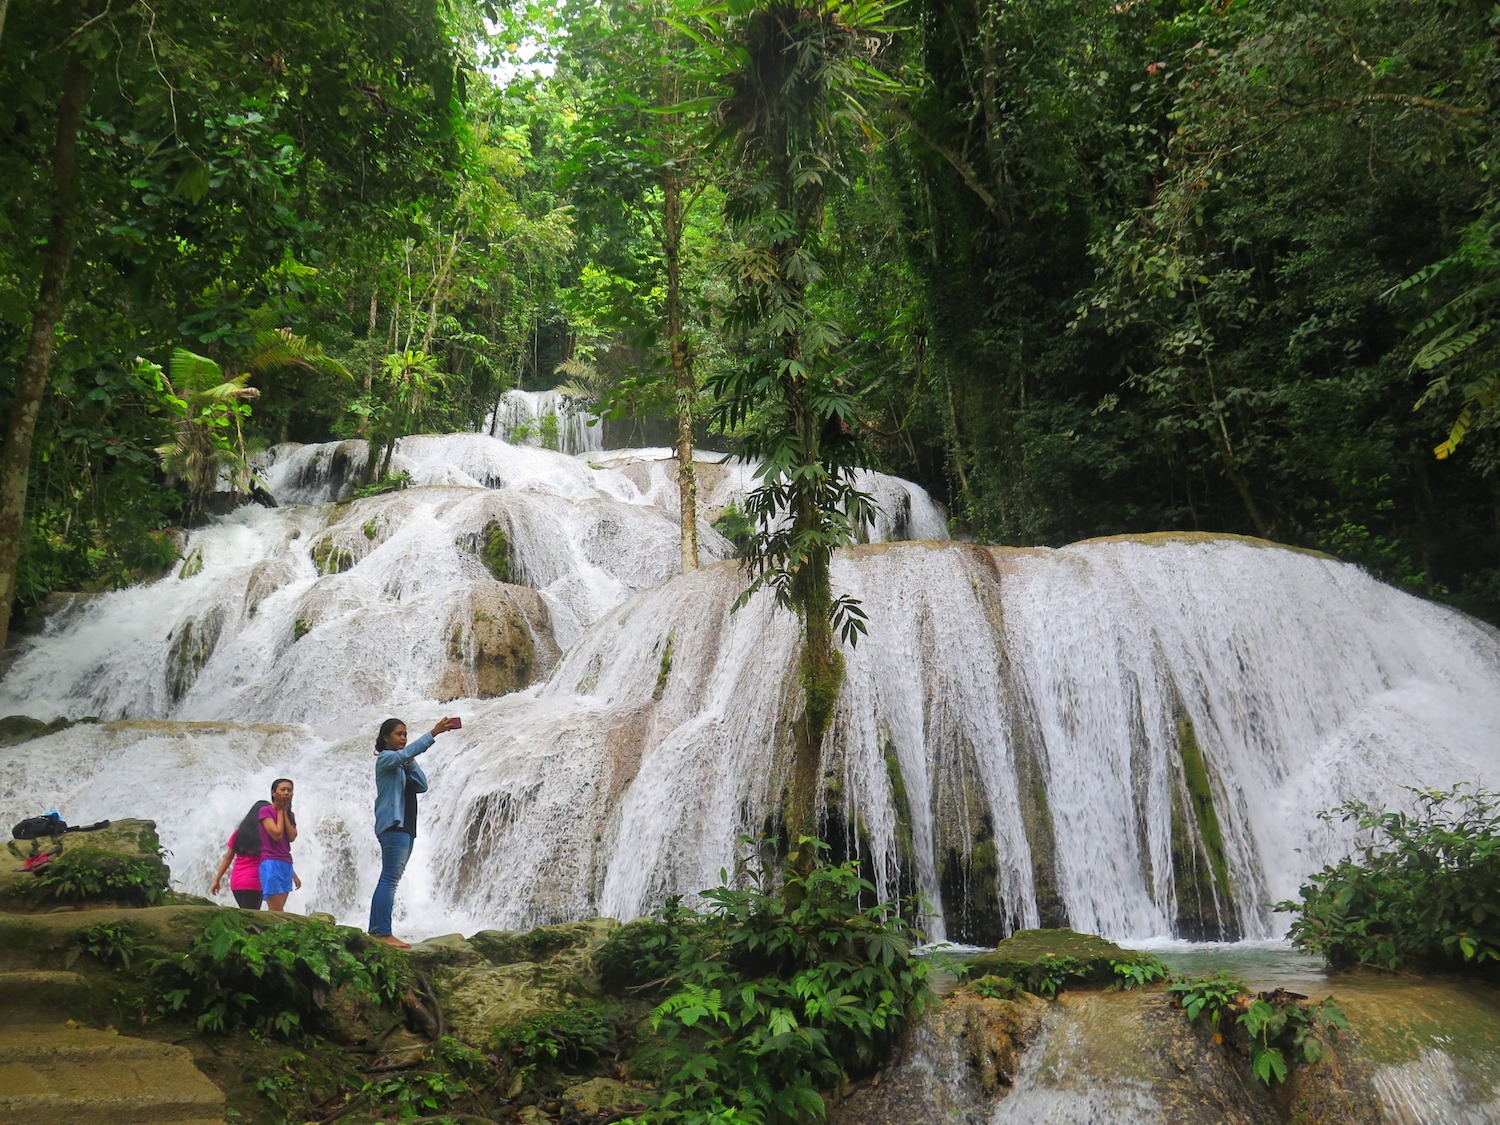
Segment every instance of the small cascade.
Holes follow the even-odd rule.
[[[947,516],[926,491],[908,480],[860,469],[855,474],[855,487],[871,498],[874,519],[858,530],[857,540],[862,543],[949,539]],[[636,483],[642,493],[675,519],[679,510],[680,494],[676,453],[666,447],[592,452],[585,458],[590,464],[618,470]],[[746,496],[758,486],[756,463],[717,452],[694,449],[694,459],[700,508],[711,523],[732,506],[743,513]]]
[[[564,391],[556,390],[536,391],[510,390],[503,394],[481,428],[481,432],[513,445],[539,447],[571,455],[601,450],[603,443],[603,428],[598,417],[587,410],[582,400]]]
[[[1371,1083],[1383,1106],[1383,1120],[1394,1125],[1426,1125],[1431,1122],[1458,1125],[1495,1125],[1500,1122],[1500,1013],[1490,989],[1458,981],[1363,978],[1336,978],[1330,989],[1350,1019],[1359,1057],[1372,1069]]]

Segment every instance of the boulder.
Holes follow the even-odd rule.
[[[935,1121],[978,1124],[987,1120],[995,1102],[1013,1082],[1020,1066],[1021,1053],[1036,1034],[1048,1002],[1025,993],[1012,1000],[989,999],[967,992],[957,992],[920,1018],[901,1057],[871,1082],[857,1087],[830,1110],[829,1125],[927,1125]]]
[[[0,863],[0,909],[21,912],[113,904],[143,906],[164,900],[171,873],[162,853],[154,821],[133,819],[111,821],[107,827],[92,831],[69,831],[57,837],[8,841],[6,862]],[[51,855],[45,864],[32,870],[22,865],[38,853]]]
[[[517,1023],[566,1008],[574,1003],[601,998],[600,986],[592,967],[592,955],[619,922],[603,918],[544,927],[524,934],[485,930],[470,936],[467,944],[485,959],[480,963],[436,965],[430,973],[451,1033],[471,1043],[485,1043],[495,1027]]]
[[[1020,930],[987,953],[980,954],[969,960],[967,979],[972,981],[984,976],[1007,977],[1030,991],[1054,992],[1058,987],[1107,986],[1118,980],[1112,962],[1132,963],[1149,956],[1129,950],[1101,938],[1062,929]],[[1057,983],[1051,989],[1043,985],[1048,981]]]
[[[459,698],[494,698],[523,688],[548,675],[559,657],[548,607],[536,590],[491,580],[473,582],[466,609],[454,619],[449,636],[448,665],[439,684],[438,698],[443,701]]]

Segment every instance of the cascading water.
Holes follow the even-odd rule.
[[[494,409],[481,427],[481,432],[513,444],[545,447],[567,454],[575,454],[601,450],[603,446],[603,429],[598,417],[589,412],[578,397],[559,390],[535,391],[511,390],[502,394]]]
[[[675,465],[658,454],[565,456],[472,435],[403,439],[393,460],[421,487],[336,505],[365,453],[350,443],[279,450],[263,474],[286,508],[245,508],[191,535],[177,575],[75,605],[17,644],[0,690],[0,713],[121,720],[75,727],[4,750],[7,804],[19,815],[56,806],[73,821],[138,815],[158,820],[179,888],[201,892],[242,809],[282,774],[298,782],[300,894],[291,904],[360,925],[378,867],[370,831],[371,745],[378,722],[395,713],[419,730],[446,712],[466,720],[423,760],[433,784],[397,920],[406,932],[528,926],[603,913],[626,919],[715,883],[744,833],[760,831],[779,811],[790,725],[799,710],[795,618],[760,596],[733,612],[744,578],[730,560],[676,577]],[[1348,828],[1315,815],[1347,798],[1399,804],[1404,787],[1500,780],[1500,634],[1459,614],[1405,595],[1338,561],[1231,538],[1158,536],[1025,551],[940,542],[877,543],[840,554],[834,585],[864,602],[870,635],[846,655],[846,681],[827,746],[823,804],[829,833],[860,852],[883,895],[919,892],[934,905],[933,936],[987,942],[1016,926],[1063,923],[1125,941],[1170,935],[1271,937],[1280,929],[1269,905],[1349,844]],[[943,517],[919,489],[871,476],[894,514],[873,531],[938,538]],[[750,469],[705,455],[705,505],[743,497]],[[700,520],[704,559],[725,558],[731,548]]]

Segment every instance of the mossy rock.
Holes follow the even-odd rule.
[[[356,561],[353,552],[338,544],[332,534],[327,534],[312,546],[310,554],[312,562],[320,575],[327,576],[346,572],[352,568]]]
[[[437,691],[437,699],[491,698],[517,691],[547,676],[561,653],[552,635],[550,608],[536,591],[483,578],[471,584],[466,608],[451,622],[447,648],[448,662]]]
[[[13,746],[66,729],[78,723],[97,723],[98,719],[93,717],[76,720],[66,719],[58,719],[48,722],[25,715],[13,715],[0,719],[0,747]]]
[[[161,901],[169,886],[170,870],[162,854],[154,821],[126,818],[111,822],[106,828],[84,833],[70,832],[36,841],[38,852],[55,853],[45,866],[32,873],[20,866],[32,853],[32,841],[9,841],[7,846],[14,863],[0,864],[0,909],[22,912],[51,910],[61,906],[88,906],[116,904],[143,906]]]
[[[494,1028],[517,1023],[585,1001],[597,1001],[603,993],[592,965],[593,953],[620,924],[614,919],[597,918],[586,921],[545,926],[529,932],[481,931],[468,938],[468,945],[484,958],[484,963],[436,968],[431,975],[453,1033],[471,1043],[485,1042]]]
[[[613,1119],[623,1113],[634,1113],[645,1108],[641,1090],[622,1081],[603,1077],[595,1077],[569,1087],[563,1091],[560,1100],[575,1113],[581,1114],[590,1119]]]
[[[1105,987],[1117,981],[1112,962],[1135,963],[1152,955],[1128,950],[1102,938],[1063,929],[1036,929],[1019,931],[998,945],[993,951],[976,956],[968,961],[970,980],[986,976],[1011,978],[1031,991],[1056,991],[1045,987],[1045,982],[1054,981],[1061,987]]]
[[[596,918],[587,921],[548,925],[529,931],[510,931],[488,930],[479,931],[467,939],[469,945],[494,966],[546,960],[566,953],[593,952],[620,926],[619,921],[607,918]]]

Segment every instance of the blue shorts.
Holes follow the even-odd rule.
[[[293,864],[280,860],[262,860],[259,865],[259,877],[263,896],[268,898],[274,895],[290,893],[294,889],[293,876]]]

